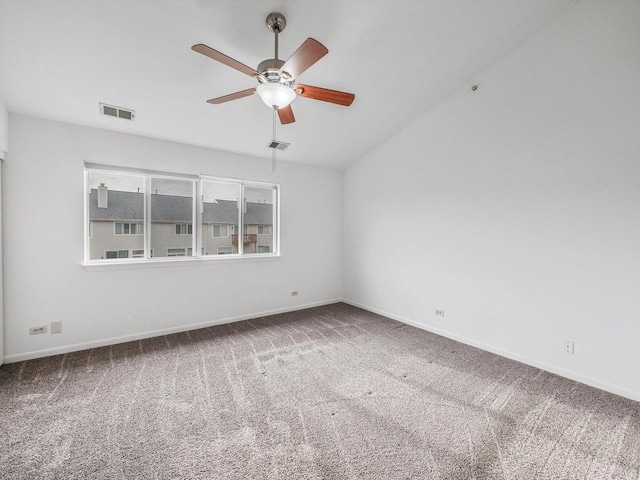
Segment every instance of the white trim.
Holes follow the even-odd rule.
[[[241,315],[203,322],[156,330],[86,342],[40,350],[33,351],[4,356],[5,363],[12,363],[50,356],[123,343],[193,330],[241,321],[260,318],[266,316],[301,310],[340,302],[342,300],[337,298],[300,305]]]
[[[79,264],[86,270],[90,271],[132,269],[156,268],[167,267],[178,267],[200,265],[206,265],[223,261],[228,263],[258,261],[275,261],[279,259],[281,255],[272,253],[270,254],[253,254],[241,256],[237,254],[227,255],[209,255],[197,257],[155,257],[147,259],[118,259],[117,261],[109,260],[95,260],[90,263]]]
[[[467,337],[455,334],[417,322],[413,320],[387,312],[383,310],[356,302],[342,297],[342,302],[392,319],[450,339],[511,359],[584,384],[622,396],[636,401],[640,401],[640,393],[617,385],[606,382],[560,367],[552,365],[509,351],[498,348],[491,345],[476,341]]]
[[[164,178],[164,176],[192,179],[198,179],[198,174],[191,174],[180,172],[170,172],[141,168],[137,168],[129,166],[123,166],[110,164],[106,164],[90,162],[85,160],[84,165],[86,170],[96,171],[100,173],[118,173],[136,176],[151,176]]]

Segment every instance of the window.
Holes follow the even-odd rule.
[[[216,238],[228,237],[228,230],[227,225],[218,224],[214,224],[213,227],[213,237]]]
[[[193,226],[190,224],[176,224],[175,227],[175,231],[176,235],[190,235],[193,233],[192,228]]]
[[[127,250],[114,250],[112,251],[105,251],[105,255],[104,258],[107,259],[128,258],[129,258],[129,251]]]
[[[156,261],[160,258],[177,257],[210,258],[218,255],[243,256],[260,253],[278,254],[278,185],[193,175],[142,170],[108,166],[85,162],[85,262],[90,263],[108,260],[133,259],[137,262]]]
[[[167,256],[169,257],[188,256],[192,256],[192,248],[190,247],[184,247],[182,248],[171,248],[167,249]]]
[[[182,256],[191,256],[197,240],[193,234],[193,228],[195,213],[196,183],[195,179],[184,179],[158,175],[150,177],[150,220],[151,224],[150,245],[161,257],[164,251],[167,257]],[[176,243],[182,247],[192,247],[183,253],[171,253]],[[175,241],[175,235],[191,237],[184,240]]]
[[[139,250],[132,250],[131,253],[131,258],[145,258],[143,249]],[[153,257],[153,250],[151,250],[150,255],[150,257]]]
[[[236,182],[202,179],[201,184],[202,201],[201,206],[202,243],[209,255],[230,255],[238,252],[238,237],[236,233],[240,220],[239,200],[241,196],[242,185]],[[209,224],[211,224],[211,235],[205,235]]]
[[[277,196],[275,188],[267,188],[260,186],[246,186],[243,190],[243,218],[244,222],[243,239],[244,248],[243,253],[248,254],[265,253],[274,251],[273,247],[276,243],[273,229],[275,214],[274,214]],[[260,235],[260,246],[258,246],[258,235]]]
[[[143,223],[127,223],[116,222],[114,225],[116,235],[143,235]]]
[[[114,260],[132,257],[127,253],[132,250],[144,250],[145,246],[144,233],[144,189],[145,185],[143,176],[126,173],[88,170],[86,174],[86,181],[87,187],[85,201],[86,220],[87,224],[87,238],[85,242],[85,261],[100,260]]]

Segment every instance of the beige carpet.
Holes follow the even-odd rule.
[[[0,477],[4,479],[384,479],[640,479],[640,404],[396,322],[344,304],[334,305],[0,367]]]

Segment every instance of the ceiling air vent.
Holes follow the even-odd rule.
[[[120,107],[100,103],[100,113],[104,115],[120,118],[132,121],[135,119],[135,110],[127,109]]]
[[[286,150],[290,145],[290,143],[283,142],[275,140],[272,140],[268,145],[268,147],[277,150]]]

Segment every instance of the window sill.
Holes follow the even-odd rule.
[[[281,255],[269,253],[270,254],[228,255],[224,255],[200,257],[191,257],[187,258],[181,257],[167,257],[148,259],[131,259],[114,261],[108,260],[97,260],[86,262],[82,265],[84,269],[88,271],[111,270],[151,268],[175,267],[201,265],[208,265],[224,263],[251,262],[256,262],[273,261],[278,259]]]

